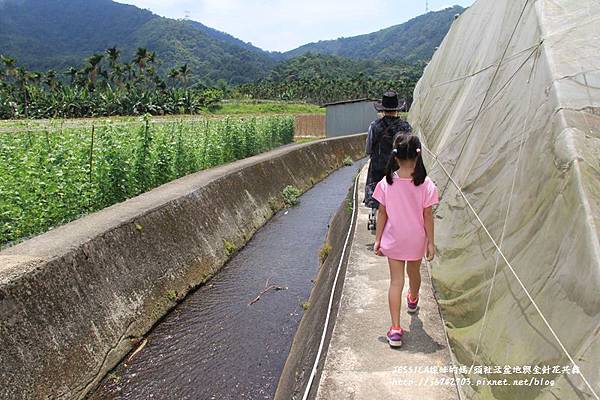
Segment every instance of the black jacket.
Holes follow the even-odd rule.
[[[376,200],[372,199],[372,194],[376,185],[385,175],[385,168],[391,156],[393,148],[393,142],[397,134],[408,134],[412,132],[412,128],[408,122],[398,117],[391,117],[385,116],[372,122],[370,125],[366,141],[366,154],[370,156],[370,161],[365,191],[365,204],[369,207],[376,207],[378,204]]]

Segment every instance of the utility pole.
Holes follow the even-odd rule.
[[[426,2],[426,12],[429,12],[429,2],[430,1],[426,0],[425,4]]]

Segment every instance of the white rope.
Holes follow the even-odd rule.
[[[443,165],[438,159],[437,155],[423,145],[425,149],[438,163],[448,178],[450,182],[454,185],[469,208],[474,215],[502,259],[514,276],[530,301],[557,342],[564,353],[573,365],[578,369],[578,373],[581,377],[588,388],[596,399],[600,400],[600,398],[581,371],[581,370],[565,347],[560,339],[536,303],[510,263],[502,251],[473,207],[462,190]]]
[[[520,144],[517,159],[515,165],[515,170],[513,175],[512,184],[502,230],[498,248],[502,248],[506,230],[508,218],[510,213],[515,186],[517,173],[518,173],[521,154],[524,141],[525,135],[523,134]],[[500,258],[498,252],[496,252],[494,271],[492,276],[484,313],[475,352],[475,356],[477,356],[485,326],[487,319],[487,315],[496,277]]]
[[[346,237],[342,252],[337,269],[332,288],[329,300],[328,308],[319,347],[309,379],[302,399],[305,400],[307,399],[314,379],[316,375],[318,363],[321,357],[327,331],[336,288],[338,279],[345,255],[349,239],[354,225],[357,206],[356,201],[358,181],[360,174],[360,172],[356,177],[354,184],[353,201],[353,209],[350,226]]]
[[[435,286],[434,285],[431,270],[431,266],[430,262],[425,259],[425,263],[427,268],[430,280],[433,289],[434,299],[435,299],[439,315],[442,322],[443,327],[444,331],[444,335],[451,358],[451,361],[454,367],[458,367],[458,363],[455,357],[450,344],[442,313],[441,312],[436,294]],[[457,393],[459,400],[462,400],[463,398],[459,383],[458,376],[457,378],[456,368],[453,368],[453,375]]]

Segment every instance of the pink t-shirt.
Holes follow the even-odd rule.
[[[383,230],[380,245],[381,252],[387,257],[397,260],[421,260],[426,254],[427,239],[424,224],[423,210],[439,202],[438,189],[428,176],[422,185],[415,186],[411,178],[401,178],[394,172],[392,185],[388,184],[385,177],[377,184],[372,197],[385,207],[388,218]]]

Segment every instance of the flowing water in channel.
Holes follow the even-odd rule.
[[[299,205],[279,212],[258,231],[243,249],[236,253],[217,275],[184,300],[149,333],[146,344],[131,360],[121,364],[102,383],[91,399],[268,399],[272,398],[291,345],[292,340],[304,311],[303,303],[307,301],[319,268],[319,251],[325,240],[329,222],[344,200],[356,173],[366,163],[364,159],[350,166],[339,169],[301,196]],[[267,281],[288,290],[270,291],[262,295],[259,301],[249,305],[265,287]]]

